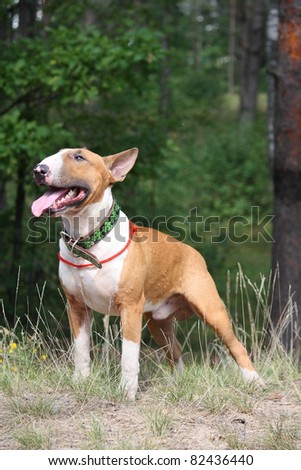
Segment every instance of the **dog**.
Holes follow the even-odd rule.
[[[181,346],[173,331],[174,319],[181,320],[196,315],[209,325],[222,340],[241,370],[244,378],[263,382],[255,370],[245,348],[234,334],[228,312],[218,293],[214,282],[200,253],[191,247],[163,233],[147,227],[138,227],[132,224],[113,198],[111,186],[123,180],[134,165],[138,154],[138,149],[134,148],[110,156],[102,157],[85,148],[69,149],[65,148],[42,160],[33,170],[36,184],[48,186],[48,191],[32,204],[32,213],[39,218],[42,214],[62,218],[64,228],[61,233],[59,259],[59,278],[67,300],[68,317],[74,341],[75,377],[86,378],[90,370],[90,322],[92,310],[109,315],[116,315],[121,318],[122,340],[121,369],[121,385],[129,401],[134,401],[138,390],[139,356],[143,316],[145,317],[149,331],[156,342],[164,351],[169,362],[178,369],[182,369]]]

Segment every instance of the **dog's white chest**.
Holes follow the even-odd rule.
[[[118,315],[114,301],[118,288],[123,264],[121,259],[116,259],[105,265],[101,269],[95,268],[76,268],[70,267],[64,263],[60,263],[60,277],[63,284],[70,294],[75,296],[77,298],[83,300],[86,305],[97,312],[110,315]]]
[[[95,267],[79,268],[71,266],[63,262],[60,262],[59,269],[59,275],[61,281],[68,293],[74,296],[79,300],[83,301],[87,306],[96,311],[104,314],[113,315],[119,315],[115,307],[115,298],[118,291],[121,275],[125,259],[128,251],[127,249],[118,255],[118,254],[124,247],[129,235],[129,227],[127,218],[117,237],[113,231],[110,236],[110,243],[105,241],[94,247],[90,250],[100,261],[116,255],[118,256],[103,264],[101,269]],[[63,258],[71,262],[81,264],[87,264],[88,262],[81,258],[74,258],[61,239],[60,244],[61,254]]]

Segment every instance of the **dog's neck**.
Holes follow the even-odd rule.
[[[71,238],[77,239],[81,237],[84,237],[93,232],[97,229],[108,215],[112,207],[113,201],[113,197],[110,186],[105,191],[101,200],[101,201],[90,204],[86,206],[80,211],[75,215],[66,215],[62,216],[62,220],[65,232],[69,234]]]

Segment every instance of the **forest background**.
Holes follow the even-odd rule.
[[[52,311],[67,326],[64,301],[60,293],[57,272],[57,252],[60,227],[57,220],[35,219],[30,212],[31,203],[42,193],[32,180],[32,169],[37,162],[61,148],[85,146],[104,156],[135,146],[140,149],[136,166],[123,184],[115,188],[115,196],[128,216],[172,234],[192,245],[204,255],[222,296],[229,306],[234,305],[230,297],[236,293],[228,287],[235,282],[238,262],[248,277],[256,282],[262,274],[268,278],[271,268],[273,207],[271,165],[274,132],[270,97],[274,47],[277,40],[277,10],[273,1],[225,0],[86,0],[82,1],[6,0],[1,2],[0,29],[0,116],[0,188],[1,274],[0,295],[3,311],[10,324],[36,315],[42,300],[45,311]],[[235,315],[239,314],[240,305],[235,305]]]

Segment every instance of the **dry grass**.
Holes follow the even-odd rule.
[[[243,382],[236,366],[219,341],[200,336],[201,326],[197,321],[190,331],[198,333],[201,356],[195,357],[190,334],[185,359],[186,366],[182,374],[172,375],[167,366],[146,345],[142,346],[140,389],[136,403],[126,403],[118,387],[120,376],[120,347],[115,325],[107,330],[105,341],[97,333],[94,337],[94,362],[90,377],[85,381],[76,383],[72,379],[71,349],[65,337],[62,341],[48,329],[47,316],[42,307],[42,294],[37,325],[32,325],[30,335],[16,322],[15,328],[1,327],[0,414],[1,426],[0,443],[1,449],[180,449],[296,449],[301,447],[301,389],[300,368],[293,351],[285,352],[279,339],[282,333],[281,327],[274,331],[270,324],[270,305],[273,283],[271,279],[261,279],[259,285],[250,282],[239,269],[234,285],[234,305],[229,285],[228,300],[232,302],[236,332],[252,351],[257,369],[267,383],[265,388]],[[281,326],[286,327],[288,321],[294,322],[295,311],[291,303]]]

